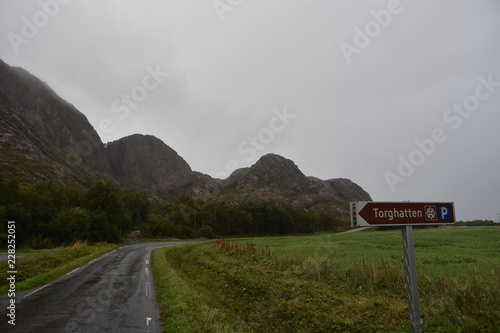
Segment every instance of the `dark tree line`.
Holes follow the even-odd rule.
[[[14,179],[7,180],[0,175],[0,215],[1,223],[0,232],[5,233],[7,221],[16,221],[16,245],[35,248],[53,247],[63,244],[69,244],[77,240],[119,242],[122,235],[143,224],[148,219],[149,203],[145,195],[135,191],[123,191],[109,183],[98,183],[87,189],[80,189],[63,186],[52,182],[42,182],[35,184],[24,183]]]
[[[339,226],[346,223],[327,214],[316,215],[301,208],[279,206],[271,201],[258,200],[248,201],[240,205],[195,200],[187,196],[181,196],[174,203],[168,204],[161,209],[150,215],[148,222],[144,226],[144,230],[147,235],[152,235],[178,237],[205,237],[210,238],[218,236],[255,236],[274,235],[303,234],[326,231],[333,231]]]
[[[492,220],[475,220],[473,221],[457,221],[453,226],[459,227],[460,226],[500,226],[500,223],[495,222]]]
[[[169,203],[151,203],[145,193],[132,190],[123,190],[110,183],[97,183],[89,188],[73,188],[50,182],[42,182],[35,184],[24,183],[14,179],[5,179],[0,173],[0,221],[0,233],[6,234],[7,221],[16,221],[16,245],[35,248],[52,247],[71,243],[77,240],[87,240],[92,243],[101,241],[120,242],[129,233],[134,230],[141,230],[144,235],[152,237],[194,238],[201,237],[211,238],[215,237],[302,234],[325,231],[332,231],[343,222],[328,215],[317,215],[300,208],[278,206],[273,201],[254,200],[238,205],[196,200],[184,195]]]

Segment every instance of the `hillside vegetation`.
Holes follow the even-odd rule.
[[[162,322],[166,331],[185,332],[408,332],[409,328],[404,269],[400,230],[392,231],[293,237],[285,237],[227,240],[181,247],[164,248],[154,252],[152,261]],[[500,319],[500,229],[492,227],[448,228],[414,230],[423,327],[425,332],[497,332]]]
[[[65,244],[70,244],[78,240],[87,240],[91,242],[107,241],[112,242],[119,242],[121,237],[146,221],[148,216],[149,203],[144,195],[135,191],[125,191],[121,190],[110,183],[98,183],[87,189],[69,187],[51,182],[40,182],[36,184],[23,183],[15,179],[5,179],[0,173],[0,218],[4,221],[16,221],[16,248],[26,247],[36,249],[49,248]],[[6,223],[1,223],[0,228],[0,233],[5,233]]]
[[[241,236],[301,234],[317,232],[332,231],[349,222],[324,213],[312,212],[302,208],[289,206],[280,206],[271,201],[250,200],[240,204],[231,204],[191,198],[185,195],[171,201],[149,199],[144,191],[121,189],[111,183],[99,182],[88,188],[74,188],[50,182],[41,182],[32,184],[6,178],[0,173],[0,218],[4,221],[16,221],[16,247],[38,249],[70,244],[78,240],[87,240],[91,242],[120,242],[129,233],[135,230],[141,230],[144,237],[182,238]],[[347,209],[348,202],[338,200],[337,204]],[[3,222],[0,226],[0,233],[5,233],[7,224]]]

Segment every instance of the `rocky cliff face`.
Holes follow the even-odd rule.
[[[122,183],[131,185],[144,186],[150,186],[171,179],[183,176],[191,173],[191,169],[187,162],[162,141],[154,136],[135,134],[107,144],[106,150],[114,176]]]
[[[76,159],[85,163],[104,173],[110,173],[110,167],[104,151],[104,147],[97,133],[84,115],[72,105],[62,99],[49,87],[43,82],[22,68],[11,67],[0,60],[0,90],[9,103],[4,107],[9,107],[10,111],[23,118],[39,136],[61,147],[68,152]]]
[[[102,179],[109,180],[110,167],[104,152],[104,148],[97,134],[84,115],[59,97],[45,84],[21,68],[12,68],[0,60],[0,154],[1,158],[0,170],[8,175],[12,175],[31,182],[54,179],[69,184],[76,184],[90,179],[95,180]]]

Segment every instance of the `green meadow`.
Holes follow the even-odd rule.
[[[401,231],[397,229],[388,231],[366,231],[354,233],[306,236],[229,239],[186,246],[165,248],[154,251],[152,261],[161,318],[166,331],[185,332],[409,332],[408,314]],[[443,227],[439,228],[414,230],[414,236],[422,320],[424,332],[499,332],[500,312],[500,227]]]

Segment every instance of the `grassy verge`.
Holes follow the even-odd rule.
[[[402,262],[401,231],[352,234],[248,239],[237,241],[222,241],[159,249],[154,252],[152,261],[162,322],[166,331],[186,332],[409,332],[404,268]],[[424,332],[498,332],[497,324],[500,320],[500,228],[446,228],[427,230],[415,230],[417,264]]]
[[[191,246],[176,247],[173,252],[169,251],[167,257],[164,251],[153,251],[152,264],[157,292],[157,300],[161,305],[164,332],[247,332],[245,324],[236,318],[232,317],[233,311],[207,293],[195,282],[190,279],[186,279],[185,272],[177,268],[184,266],[181,261],[194,250],[199,250],[200,248]],[[204,279],[203,274],[199,275],[200,271],[194,272],[200,280]],[[196,279],[196,275],[190,278]]]
[[[119,245],[113,244],[102,244],[95,246],[90,246],[83,242],[78,242],[70,246],[50,249],[31,251],[29,257],[21,258],[16,258],[16,291],[18,292],[42,286],[59,277],[77,268],[102,255],[119,247]],[[6,283],[7,273],[7,261],[0,262],[3,269],[0,272],[0,281],[2,281],[0,288],[0,294],[7,294],[8,287]]]

